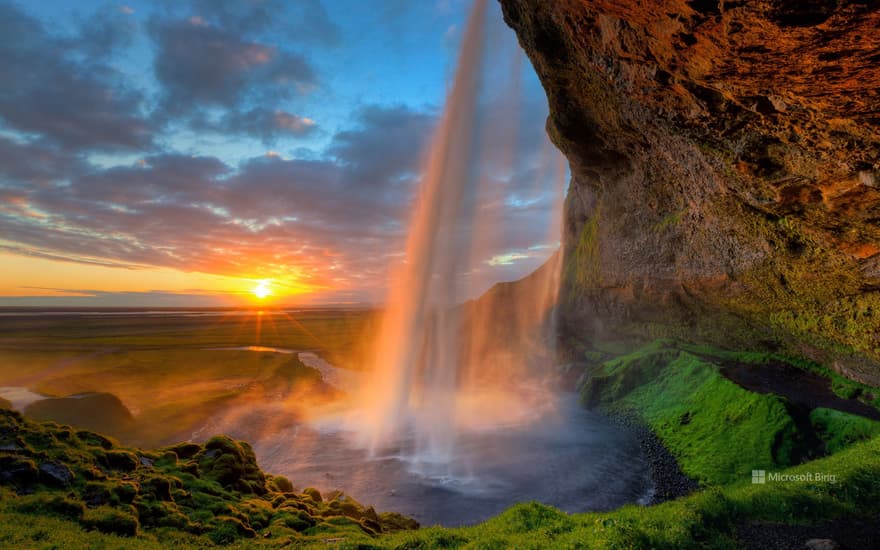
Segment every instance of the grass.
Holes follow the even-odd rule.
[[[350,361],[357,357],[362,337],[371,330],[376,319],[375,312],[363,310],[304,310],[297,312],[230,312],[226,315],[208,316],[165,315],[159,316],[137,315],[112,316],[64,315],[50,316],[0,317],[0,380],[13,379],[21,375],[21,364],[27,364],[32,374],[85,363],[111,351],[178,350],[257,345],[319,351],[322,355],[337,358],[346,366],[356,366]]]
[[[751,470],[783,468],[826,453],[838,451],[851,443],[869,438],[880,432],[880,423],[842,412],[817,409],[806,419],[783,398],[772,394],[759,394],[743,389],[720,374],[718,367],[703,354],[710,352],[748,362],[764,360],[765,356],[754,354],[738,354],[683,345],[671,346],[668,341],[657,341],[638,351],[603,363],[583,387],[581,395],[583,404],[611,412],[635,414],[649,426],[677,458],[683,471],[704,485],[723,485],[749,478]]]
[[[776,362],[786,363],[799,369],[814,373],[830,380],[832,392],[845,399],[857,399],[880,409],[880,388],[873,387],[845,377],[833,370],[817,362],[783,353],[754,351],[739,351],[725,350],[707,346],[676,342],[676,346],[683,350],[700,355],[707,355],[722,360],[730,360],[749,364],[764,365]]]
[[[821,471],[835,476],[835,482],[768,482],[763,485],[753,485],[747,482],[703,490],[685,498],[651,507],[628,506],[612,512],[569,515],[537,503],[518,504],[495,518],[473,527],[453,529],[430,528],[373,537],[355,531],[350,524],[340,520],[324,521],[300,535],[293,535],[282,526],[285,520],[272,521],[268,529],[270,538],[234,539],[229,548],[272,547],[314,547],[416,549],[461,547],[486,549],[499,548],[639,548],[670,549],[703,548],[731,549],[739,547],[735,538],[736,526],[752,522],[810,523],[844,517],[852,519],[867,518],[880,511],[880,439],[876,438],[856,444],[832,456],[780,471],[785,474],[800,475]],[[212,538],[170,529],[142,529],[135,539],[87,531],[74,521],[9,511],[13,498],[2,499],[3,519],[0,523],[0,545],[19,548],[126,548],[141,549],[213,546]]]
[[[827,452],[834,453],[845,448],[854,443],[880,436],[880,422],[874,421],[826,408],[817,408],[810,413],[810,421],[814,428],[818,432],[826,445]]]
[[[256,538],[258,534],[307,541],[342,535],[351,540],[369,540],[378,533],[417,526],[412,520],[392,513],[379,514],[340,492],[322,495],[313,489],[296,490],[287,478],[269,476],[259,469],[252,448],[246,443],[218,435],[203,444],[186,443],[155,451],[126,448],[103,436],[52,423],[36,423],[13,411],[0,409],[0,463],[0,547],[135,547],[134,540],[150,548],[154,539],[164,545],[200,546]],[[122,543],[115,536],[129,537]],[[46,475],[54,471],[65,475]]]
[[[794,417],[784,398],[750,393],[722,377],[713,359],[761,362],[778,359],[768,354],[738,353],[660,341],[628,354],[607,360],[620,346],[604,347],[582,396],[587,404],[637,414],[653,428],[688,473],[701,480],[703,488],[685,498],[651,507],[629,506],[606,513],[567,514],[537,503],[519,503],[496,517],[473,527],[406,530],[413,525],[400,515],[380,514],[340,493],[324,494],[260,471],[249,444],[218,436],[203,444],[185,443],[151,451],[127,447],[103,436],[52,423],[36,423],[10,411],[0,411],[0,501],[0,548],[207,548],[219,545],[231,548],[481,548],[737,548],[736,527],[755,522],[807,524],[839,518],[858,520],[880,513],[880,423],[829,409],[813,409],[806,419]],[[787,475],[825,474],[835,479],[750,484],[752,469]],[[790,465],[807,457],[796,451],[804,446],[807,431],[819,439],[825,456],[801,465]],[[267,359],[272,367],[253,365],[249,375],[255,384],[277,384],[276,370],[284,366]],[[68,485],[55,483],[40,470],[47,463],[64,465],[74,475]],[[189,375],[171,369],[150,374],[153,384],[183,383]],[[211,366],[195,367],[200,376],[211,375]],[[804,363],[802,367],[822,371],[821,367]]]

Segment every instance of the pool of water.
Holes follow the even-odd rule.
[[[373,506],[379,511],[396,511],[413,517],[424,525],[461,526],[491,518],[517,502],[537,501],[571,512],[613,509],[628,503],[646,502],[653,492],[649,467],[634,436],[600,416],[580,408],[574,395],[562,396],[554,413],[534,421],[459,434],[453,459],[443,464],[414,460],[407,451],[413,444],[413,433],[398,442],[398,446],[374,457],[353,443],[351,434],[337,427],[286,422],[278,419],[279,409],[252,407],[244,414],[233,415],[211,427],[210,433],[225,433],[252,442],[263,470],[289,477],[298,488],[315,487],[323,492],[340,489],[364,504]]]

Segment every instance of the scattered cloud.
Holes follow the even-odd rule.
[[[313,67],[300,55],[279,50],[275,47],[248,40],[229,30],[205,24],[195,24],[190,21],[154,20],[149,25],[150,33],[156,42],[155,74],[163,90],[161,109],[165,116],[191,115],[207,108],[215,107],[235,109],[246,103],[253,92],[265,97],[284,98],[296,85],[305,90],[316,83],[316,76]]]
[[[106,267],[137,269],[152,266],[244,277],[288,277],[316,287],[331,287],[352,300],[382,289],[390,259],[398,258],[425,154],[438,121],[437,106],[383,103],[352,106],[343,123],[326,122],[310,100],[323,83],[315,51],[342,47],[342,31],[319,2],[207,0],[165,4],[136,19],[126,4],[77,18],[61,30],[11,4],[0,0],[0,163],[0,252]],[[493,221],[480,277],[511,278],[547,254],[530,248],[554,238],[543,233],[558,198],[545,182],[555,177],[554,151],[541,130],[547,110],[531,96],[517,104],[518,88],[492,74],[493,85],[480,99],[479,116],[472,122],[482,144],[470,173],[486,182],[478,219]],[[152,48],[144,61],[153,71],[139,80],[119,61],[140,40]],[[223,154],[223,148],[249,142],[245,160]],[[199,147],[206,134],[228,141],[209,153]],[[472,227],[461,225],[450,238],[463,238]],[[174,133],[182,129],[197,137],[187,142]],[[380,15],[396,3],[388,1],[376,9]]]
[[[152,125],[143,115],[143,97],[138,91],[128,88],[117,71],[103,59],[103,54],[121,39],[118,34],[102,24],[88,29],[73,37],[50,34],[42,23],[10,4],[0,3],[0,83],[0,120],[6,128],[37,140],[62,147],[69,151],[143,149],[151,146],[153,139]]]

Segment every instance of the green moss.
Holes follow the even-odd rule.
[[[668,214],[657,223],[652,226],[652,231],[656,233],[660,233],[672,226],[678,225],[681,221],[682,217],[686,211],[679,211]]]
[[[311,488],[307,488],[303,490],[303,494],[309,498],[315,503],[319,503],[324,502],[321,493],[317,489]]]
[[[312,527],[316,524],[316,520],[307,513],[300,510],[290,510],[275,514],[272,520],[272,524],[278,526],[293,530],[297,532],[301,532]]]
[[[818,435],[824,442],[829,453],[834,453],[857,442],[864,441],[880,435],[880,422],[826,408],[817,408],[810,413],[810,421]]]
[[[198,466],[203,476],[207,479],[216,481],[224,487],[246,493],[262,494],[266,492],[265,484],[267,479],[257,464],[255,455],[250,445],[245,442],[236,441],[225,436],[217,436],[209,440],[204,446],[204,450],[198,457]]]
[[[137,518],[130,514],[114,508],[103,506],[93,509],[87,510],[81,520],[81,524],[88,529],[95,529],[104,533],[126,536],[136,536],[139,526]]]
[[[791,442],[798,431],[781,398],[748,392],[721,376],[716,367],[691,354],[673,349],[665,349],[661,343],[606,363],[601,374],[589,381],[582,391],[582,398],[586,404],[614,411],[632,411],[644,420],[678,459],[683,471],[703,483],[722,484],[743,479],[753,469],[764,469],[791,464],[791,451],[783,444]]]
[[[256,532],[249,526],[236,517],[221,517],[216,519],[214,528],[208,534],[209,538],[216,544],[228,544],[234,541],[240,537],[248,538],[252,538],[256,537]]]
[[[268,481],[274,489],[280,492],[294,492],[294,488],[292,482],[287,478],[283,476],[271,476]]]
[[[566,275],[571,282],[571,287],[582,293],[589,293],[601,283],[601,274],[599,240],[599,226],[601,209],[597,207],[582,227],[576,246],[572,255],[568,260],[565,270]]]
[[[878,316],[880,312],[880,292],[866,287],[857,262],[853,262],[845,253],[828,246],[817,238],[808,226],[796,217],[769,218],[752,213],[745,224],[755,237],[763,240],[773,247],[774,255],[737,278],[750,292],[718,297],[718,304],[724,308],[747,316],[760,326],[768,326],[781,337],[780,343],[792,349],[798,349],[801,342],[842,357],[861,356],[880,362],[880,349],[877,345]]]
[[[188,545],[212,545],[217,541],[234,545],[244,539],[255,537],[258,530],[308,540],[304,532],[320,525],[319,535],[363,539],[382,532],[415,528],[419,525],[408,518],[394,514],[378,515],[340,491],[329,493],[326,503],[317,490],[309,489],[301,495],[294,494],[292,483],[287,478],[266,476],[259,468],[250,445],[224,436],[214,437],[204,445],[183,444],[158,452],[127,449],[97,434],[78,432],[57,424],[31,422],[14,411],[0,410],[0,434],[16,434],[8,442],[13,450],[0,452],[0,515],[19,514],[44,520],[57,516],[79,521],[78,525],[93,532],[91,541],[110,535],[158,537],[167,543],[181,537]],[[52,462],[70,469],[74,475],[72,483],[65,494],[49,491],[40,484],[38,464]],[[73,527],[63,536],[55,537],[42,527],[34,526],[30,533],[48,540],[82,540]],[[22,540],[15,528],[6,530],[6,540],[0,527],[0,546],[5,546],[7,540]],[[17,496],[17,491],[36,491],[35,495]],[[39,456],[37,460],[15,454],[20,452]],[[181,533],[197,535],[198,539],[189,539]],[[140,455],[151,461],[140,465]],[[70,547],[88,547],[92,544],[78,544]],[[134,543],[126,542],[124,546],[139,547]],[[192,457],[182,462],[178,456]]]
[[[651,507],[627,506],[612,512],[569,515],[536,503],[518,504],[496,517],[472,527],[452,529],[434,528],[410,530],[370,539],[360,525],[344,519],[325,520],[311,535],[299,534],[283,525],[290,512],[281,513],[271,522],[277,527],[270,538],[242,539],[235,521],[215,525],[205,536],[197,536],[175,530],[156,530],[154,535],[123,539],[97,532],[86,533],[76,522],[15,512],[8,507],[15,500],[5,493],[0,500],[0,545],[18,548],[41,547],[151,550],[170,547],[191,548],[222,544],[235,548],[275,548],[292,546],[291,536],[300,537],[293,542],[294,547],[324,548],[333,543],[348,548],[584,548],[591,549],[622,548],[731,549],[741,547],[736,539],[735,525],[755,522],[810,523],[844,517],[850,520],[868,519],[880,511],[880,437],[847,448],[832,456],[777,472],[794,475],[822,472],[835,475],[835,482],[774,482],[770,480],[765,484],[738,483],[718,489],[703,490],[682,499]]]
[[[22,497],[16,501],[14,507],[16,511],[28,514],[33,514],[50,515],[75,520],[81,520],[85,511],[85,507],[82,503],[57,493],[40,493]]]
[[[814,361],[781,353],[773,353],[757,351],[736,351],[724,350],[708,346],[676,342],[675,345],[680,348],[700,355],[713,357],[722,360],[735,361],[740,363],[766,365],[776,362],[785,363],[793,367],[816,374],[830,380],[832,392],[845,399],[858,399],[879,409],[880,409],[880,389],[845,378],[836,372]]]

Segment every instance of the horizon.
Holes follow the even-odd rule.
[[[60,1],[30,5],[0,0],[5,30],[0,41],[0,59],[9,69],[0,98],[0,273],[0,307],[248,307],[317,306],[344,303],[383,305],[391,268],[400,263],[409,215],[426,155],[449,88],[469,2],[441,0],[416,6],[388,0],[365,7],[361,3],[312,0],[295,5],[269,0],[248,4],[200,1],[156,5],[143,1],[108,4],[92,0],[71,7]],[[499,195],[484,214],[497,218],[499,236],[462,278],[474,299],[496,283],[517,280],[539,268],[560,244],[548,233],[567,168],[543,130],[548,105],[535,73],[493,3],[481,80],[492,84],[479,96],[476,125],[487,147],[470,168],[494,184]]]

